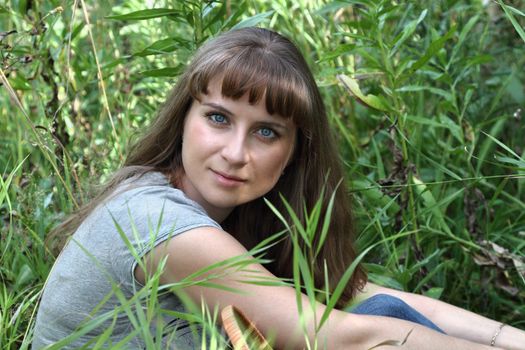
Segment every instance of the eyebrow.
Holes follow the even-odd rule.
[[[223,106],[219,104],[212,102],[203,102],[202,105],[210,107],[215,109],[221,113],[223,113],[230,117],[234,115],[232,112]],[[285,124],[277,122],[269,121],[262,121],[258,123],[265,126],[267,126],[277,128],[285,129],[289,128]]]
[[[202,104],[202,105],[214,108],[215,109],[222,113],[229,115],[227,116],[232,116],[233,114],[233,113],[224,107],[222,105],[211,102],[205,102],[200,104]]]

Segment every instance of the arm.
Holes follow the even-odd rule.
[[[420,295],[400,291],[379,286],[372,283],[368,283],[359,298],[367,298],[380,293],[388,294],[397,297],[401,299],[431,320],[448,334],[452,336],[465,339],[482,344],[490,344],[494,335],[498,332],[501,323],[487,318],[461,308],[448,304],[444,302]],[[494,344],[505,349],[514,350],[525,349],[525,331],[507,325],[501,329]]]
[[[305,348],[306,343],[299,326],[300,320],[294,288],[280,286],[263,286],[239,282],[246,279],[246,272],[238,271],[213,281],[242,291],[242,294],[229,292],[222,289],[193,286],[184,290],[196,303],[203,299],[211,309],[216,306],[220,308],[230,304],[237,306],[250,318],[265,335],[275,334],[275,348]],[[410,322],[390,318],[349,314],[345,312],[334,310],[318,335],[317,339],[321,348],[334,349],[350,348],[357,349],[368,349],[386,340],[403,340],[408,333],[412,331],[402,349],[490,349],[464,340],[446,336]],[[170,283],[179,281],[192,273],[212,264],[247,253],[245,248],[236,240],[225,232],[214,228],[204,227],[190,230],[169,240],[155,248],[145,258],[150,267],[147,271],[154,271],[158,263],[167,256],[166,266],[161,276],[161,283]],[[248,268],[267,278],[276,278],[260,264],[253,264]],[[307,336],[312,344],[315,337],[313,321],[311,317],[307,324]],[[326,307],[322,304],[317,303],[314,308],[318,320]],[[134,272],[138,280],[143,282],[145,278],[144,271],[138,269]],[[311,310],[307,297],[302,295],[303,310]]]

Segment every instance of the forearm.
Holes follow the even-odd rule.
[[[490,345],[496,333],[499,333],[495,339],[495,345],[507,349],[512,350],[525,349],[525,332],[510,326],[506,326],[499,332],[500,322],[492,320],[474,313],[438,300],[415,294],[398,291],[369,284],[364,295],[368,297],[375,294],[382,293],[389,294],[399,298],[424,315],[442,329],[449,335],[459,338],[467,339],[476,343]]]
[[[339,337],[348,343],[336,348],[369,349],[381,344],[389,344],[381,346],[381,349],[418,349],[416,350],[424,349],[428,350],[439,349],[499,349],[485,345],[481,345],[477,343],[443,334],[432,330],[426,327],[406,321],[393,318],[377,316],[357,315],[349,314],[349,316],[337,329],[338,332],[346,332],[346,334],[333,335],[335,338]]]
[[[482,344],[491,344],[493,338],[495,345],[508,350],[525,350],[525,332],[516,328],[506,325],[500,330],[501,322],[490,319],[461,308],[433,299],[422,297],[428,299],[428,303],[436,303],[437,307],[433,307],[434,312],[429,317],[448,334],[473,341]]]

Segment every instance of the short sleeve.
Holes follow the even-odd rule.
[[[134,270],[139,260],[159,244],[169,239],[192,229],[200,227],[208,227],[221,228],[219,224],[209,217],[203,208],[195,202],[185,196],[182,191],[168,186],[144,186],[125,192],[107,203],[102,210],[106,210],[108,217],[107,221],[112,224],[113,237],[116,242],[107,242],[115,248],[108,251],[108,259],[111,263],[113,274],[123,287],[132,290],[141,284],[134,279]]]

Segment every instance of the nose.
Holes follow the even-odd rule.
[[[242,133],[236,133],[227,139],[225,144],[221,151],[221,155],[230,165],[241,166],[246,164],[249,159],[249,155],[248,148],[246,144],[246,139]]]

